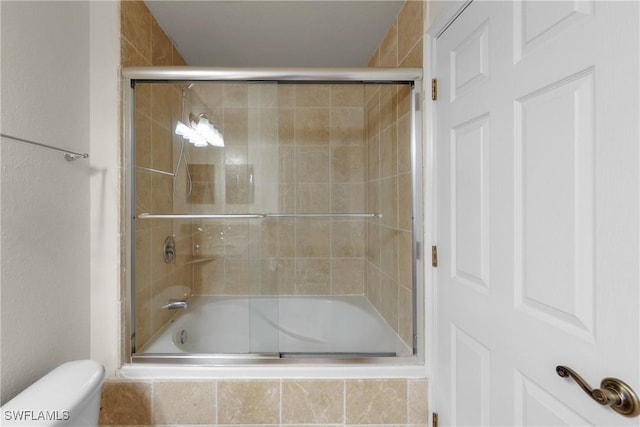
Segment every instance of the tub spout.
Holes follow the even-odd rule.
[[[187,300],[175,299],[169,299],[168,304],[165,305],[160,308],[165,309],[171,309],[169,310],[176,309],[181,309],[179,308],[185,309],[189,306]]]

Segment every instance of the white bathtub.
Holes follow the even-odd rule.
[[[309,297],[233,297],[197,296],[190,299],[188,309],[180,312],[142,348],[137,351],[137,355],[146,354],[273,355],[280,357],[304,357],[308,355],[331,355],[411,356],[413,350],[404,343],[364,296]]]

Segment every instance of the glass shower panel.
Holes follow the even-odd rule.
[[[135,135],[136,182],[135,189],[136,220],[134,226],[136,235],[135,314],[135,332],[137,348],[144,350],[149,338],[167,328],[171,320],[182,314],[179,309],[161,308],[173,300],[199,301],[200,296],[216,299],[233,314],[234,333],[228,344],[216,342],[211,349],[225,353],[249,353],[278,352],[277,328],[264,328],[264,324],[278,324],[278,301],[261,298],[260,272],[262,267],[260,252],[262,213],[277,209],[278,154],[277,147],[278,122],[273,106],[276,101],[277,88],[275,84],[196,83],[192,84],[137,83],[136,88]],[[181,125],[196,130],[203,116],[223,135],[224,147],[199,144],[196,137],[175,131]],[[176,241],[174,262],[167,264],[160,256],[163,240],[171,236]],[[229,335],[217,324],[211,326],[212,336]],[[206,343],[208,331],[199,327],[198,340]],[[144,214],[170,217],[146,219]]]
[[[133,205],[135,209],[134,221],[132,226],[134,245],[134,265],[132,283],[133,316],[132,327],[137,350],[144,347],[170,320],[179,309],[169,309],[170,300],[186,301],[192,293],[193,276],[191,266],[191,221],[187,219],[138,219],[144,213],[171,214],[185,211],[186,204],[182,198],[183,194],[174,184],[174,163],[177,141],[172,131],[180,114],[182,103],[180,84],[139,84],[136,91],[133,140],[131,156],[134,162],[134,182]],[[161,350],[170,350],[172,346],[164,346]]]
[[[240,354],[279,357],[327,356],[331,355],[412,356],[415,343],[414,201],[413,116],[410,84],[283,82],[196,82],[135,84],[135,196],[134,314],[136,353]],[[175,132],[179,123],[195,131],[203,116],[223,135],[224,147],[211,146],[182,128],[180,136]],[[175,261],[166,264],[161,251],[168,236],[174,240]],[[166,308],[170,301],[187,300],[188,310]]]

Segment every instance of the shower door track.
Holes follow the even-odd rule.
[[[139,219],[223,219],[252,219],[275,218],[382,218],[382,213],[265,213],[217,214],[161,214],[141,213],[136,217]]]
[[[155,353],[133,354],[131,358],[131,363],[164,364],[178,363],[188,365],[207,366],[237,364],[285,364],[308,363],[314,361],[320,361],[325,364],[356,364],[365,361],[371,363],[389,363],[398,355],[394,352],[335,352],[306,353],[284,352],[267,352],[265,353],[210,353],[205,354],[175,353]]]

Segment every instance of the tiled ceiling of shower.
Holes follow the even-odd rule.
[[[145,3],[189,65],[236,67],[355,67],[366,66],[368,60],[392,23],[404,1],[388,0],[354,0],[234,1],[147,1]]]

